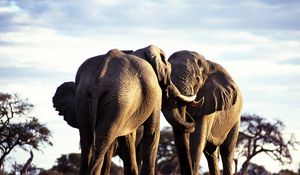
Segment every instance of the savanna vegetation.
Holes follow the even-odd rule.
[[[31,163],[34,157],[33,151],[40,151],[47,145],[52,145],[52,142],[50,141],[51,135],[51,131],[43,124],[39,122],[38,118],[31,116],[30,113],[34,106],[25,99],[20,98],[17,94],[9,94],[0,92],[0,155],[0,169],[4,175],[5,169],[4,171],[5,164],[8,159],[16,159],[9,156],[12,152],[18,149],[21,149],[27,152],[29,156],[28,160],[24,165],[20,165],[16,162],[13,168],[15,172],[18,171],[22,174],[26,174],[27,170],[32,166]]]

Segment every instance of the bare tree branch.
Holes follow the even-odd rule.
[[[242,116],[241,121],[241,127],[238,141],[237,145],[237,149],[238,153],[236,154],[238,157],[245,156],[247,160],[242,164],[241,174],[244,174],[248,167],[251,159],[257,155],[263,153],[269,156],[274,160],[279,162],[282,164],[288,164],[292,162],[292,158],[290,153],[290,149],[295,149],[295,146],[300,144],[298,143],[293,135],[287,141],[283,136],[282,132],[284,128],[284,124],[281,121],[277,120],[273,123],[269,122],[265,119],[257,115],[253,114],[254,115],[246,115]]]
[[[34,117],[30,117],[29,114],[34,105],[28,103],[27,99],[23,99],[19,98],[16,94],[12,95],[3,93],[0,92],[0,139],[0,168],[3,167],[5,159],[11,152],[13,150],[17,148],[21,148],[26,151],[30,149],[40,150],[40,146],[45,144],[52,145],[50,141],[51,133],[45,125],[39,123],[38,119]]]

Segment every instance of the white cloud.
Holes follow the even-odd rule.
[[[17,12],[21,10],[16,4],[16,3],[12,1],[10,2],[4,2],[0,3],[1,7],[0,5],[0,14],[8,13],[12,13]]]
[[[244,106],[245,112],[255,112],[265,117],[280,117],[287,122],[288,127],[295,129],[294,123],[299,123],[295,116],[299,114],[300,83],[297,77],[300,73],[300,64],[294,65],[300,57],[300,33],[297,21],[300,16],[297,3],[291,5],[281,2],[273,3],[265,1],[228,1],[224,2],[216,0],[209,3],[205,1],[184,1],[176,0],[154,1],[122,1],[118,0],[104,1],[91,0],[87,1],[32,1],[8,1],[0,3],[0,21],[4,23],[0,27],[0,74],[2,68],[15,68],[14,77],[10,79],[0,75],[1,90],[7,92],[17,92],[26,98],[30,99],[36,106],[35,114],[41,117],[42,122],[47,122],[54,132],[55,147],[46,150],[44,155],[52,154],[51,161],[47,160],[50,167],[59,153],[67,153],[68,149],[62,140],[67,136],[59,132],[63,128],[68,128],[66,123],[55,113],[51,103],[51,98],[57,86],[64,81],[73,80],[78,67],[86,58],[105,53],[112,48],[127,49],[137,49],[152,44],[158,45],[169,55],[176,51],[184,49],[193,50],[201,53],[208,59],[215,61],[224,66],[239,83],[244,94],[245,102]],[[30,78],[22,73],[20,67],[26,69],[35,68],[29,75],[36,73],[42,75]],[[73,140],[69,142],[75,152],[78,148],[78,144]],[[74,139],[71,127],[67,134]]]
[[[300,14],[296,9],[297,5],[288,6],[287,4],[269,4],[259,1],[228,2],[216,1],[209,2],[203,1],[151,1],[147,0],[137,3],[134,1],[118,1],[120,0],[100,1],[91,0],[87,1],[77,1],[73,2],[65,1],[59,1],[55,2],[49,1],[26,1],[26,4],[22,1],[10,1],[15,2],[13,6],[18,12],[23,11],[15,15],[24,15],[29,16],[24,22],[27,24],[41,25],[55,28],[61,31],[69,32],[73,30],[93,28],[104,28],[111,27],[126,28],[129,26],[140,27],[146,25],[152,29],[169,29],[179,28],[184,29],[188,28],[201,29],[221,29],[237,30],[242,29],[248,31],[259,29],[271,30],[276,29],[289,29],[296,30],[299,26],[294,22]],[[6,3],[5,7],[11,7]]]

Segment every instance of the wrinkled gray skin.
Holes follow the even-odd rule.
[[[114,155],[118,155],[122,159],[124,163],[124,174],[129,175],[134,173],[134,166],[133,162],[136,160],[138,165],[138,169],[140,168],[142,148],[141,142],[143,134],[143,125],[134,132],[128,135],[118,137],[112,144],[106,153],[101,174],[104,175],[110,175],[111,159]],[[62,112],[64,112],[66,107],[69,107],[67,115],[63,115],[66,122],[72,127],[79,129],[75,114],[74,102],[75,94],[75,82],[65,82],[57,88],[56,92],[53,98],[54,106],[60,105],[58,109]],[[132,137],[136,138],[135,144],[136,152],[136,158],[131,157],[130,150],[130,142],[133,141]],[[70,100],[73,98],[72,102]],[[65,117],[69,115],[69,117]],[[74,105],[71,104],[74,103]],[[61,115],[63,114],[59,113]]]
[[[193,101],[195,97],[188,97],[182,96],[170,80],[170,65],[165,60],[164,53],[158,48],[152,45],[136,51],[131,54],[127,54],[115,49],[111,50],[107,54],[94,57],[87,60],[80,66],[77,72],[75,80],[75,91],[71,92],[64,88],[55,94],[53,98],[54,106],[64,118],[72,126],[78,126],[80,134],[81,154],[81,163],[80,174],[101,174],[103,163],[107,152],[118,137],[125,136],[129,144],[127,150],[130,154],[131,174],[137,174],[138,170],[135,158],[135,132],[138,127],[144,125],[144,134],[142,139],[143,147],[142,165],[141,174],[154,174],[155,161],[159,139],[159,118],[162,99],[162,95],[166,98],[171,97],[180,101]],[[189,123],[179,118],[170,119],[180,130],[187,131],[194,130],[194,123]],[[77,116],[75,121],[73,116]]]
[[[181,168],[181,174],[186,175],[198,175],[200,160],[203,151],[208,161],[210,174],[219,174],[218,161],[219,152],[221,154],[224,174],[232,174],[232,164],[234,151],[237,140],[239,130],[241,107],[242,109],[242,97],[239,89],[237,85],[225,69],[220,65],[205,59],[202,55],[191,51],[180,51],[171,55],[168,61],[172,66],[171,80],[183,95],[193,95],[197,94],[196,103],[182,103],[175,100],[170,100],[164,101],[162,110],[167,120],[174,117],[174,113],[170,113],[170,107],[177,107],[181,117],[188,121],[193,119],[196,125],[195,132],[188,134],[177,129],[174,125],[173,130]]]

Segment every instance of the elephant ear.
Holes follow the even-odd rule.
[[[78,128],[75,112],[75,83],[73,82],[65,82],[59,86],[56,91],[55,94],[52,99],[53,105],[53,106],[57,112],[58,111],[60,115],[64,117],[64,119],[71,127]]]
[[[217,111],[226,110],[230,109],[235,103],[237,98],[237,89],[234,81],[233,80],[224,68],[218,64],[215,63],[210,61],[207,61],[209,65],[209,73],[207,78],[205,81],[204,86],[200,89],[199,90],[197,95],[197,99],[204,99],[202,106],[200,111],[201,115],[207,115],[213,113]],[[196,112],[199,113],[199,107]]]
[[[135,51],[135,55],[136,55],[143,58],[148,62],[150,63],[154,70],[157,76],[160,85],[164,87],[169,85],[170,83],[171,66],[169,62],[166,61],[165,54],[161,49],[156,46],[152,45],[148,46],[148,47]]]

